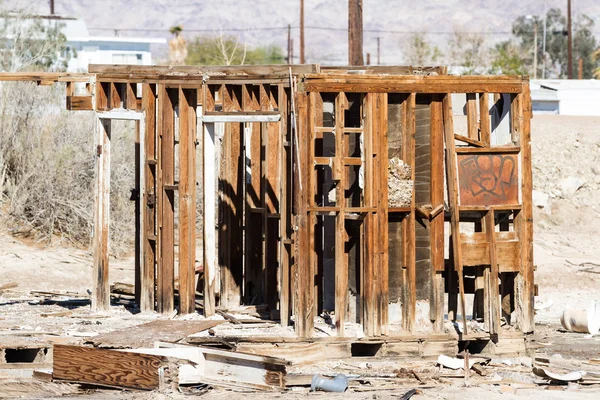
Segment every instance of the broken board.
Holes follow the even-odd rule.
[[[195,333],[201,332],[213,327],[225,321],[202,320],[196,321],[160,320],[148,323],[139,325],[121,330],[106,333],[93,338],[88,342],[97,347],[104,348],[131,348],[152,347],[156,341],[175,342]]]

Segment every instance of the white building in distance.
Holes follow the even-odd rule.
[[[67,72],[87,72],[88,64],[116,64],[153,65],[151,49],[151,45],[165,45],[168,41],[164,38],[129,37],[113,36],[94,36],[90,34],[84,19],[55,15],[28,16],[24,17],[14,14],[8,14],[8,16],[0,19],[0,25],[1,33],[5,40],[12,40],[18,29],[23,36],[36,21],[46,27],[54,27],[59,26],[66,39],[67,50],[71,55],[67,65]]]
[[[600,116],[600,80],[589,79],[585,80],[548,79],[544,80],[531,80],[532,109],[534,114],[555,114],[575,116]]]

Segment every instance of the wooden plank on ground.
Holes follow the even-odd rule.
[[[268,390],[285,386],[286,367],[290,362],[280,358],[251,354],[238,351],[232,351],[182,344],[175,344],[158,342],[155,349],[140,349],[135,351],[160,354],[189,360],[197,365],[195,378],[193,375],[184,377],[180,374],[180,382],[184,379],[189,380],[189,383],[203,382],[226,386],[233,383],[251,388]]]
[[[162,380],[170,375],[161,376],[161,369],[168,365],[165,358],[158,356],[108,350],[65,345],[54,345],[53,352],[53,379],[81,383],[85,383],[103,386],[150,390],[158,389],[166,383]]]
[[[89,342],[98,347],[105,348],[124,348],[149,347],[153,346],[155,341],[175,342],[195,333],[199,333],[218,325],[225,321],[201,320],[196,321],[174,320],[157,320],[151,322],[120,330],[110,332],[93,337]]]

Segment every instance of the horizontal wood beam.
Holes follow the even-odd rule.
[[[97,116],[102,119],[117,120],[141,120],[144,115],[142,112],[132,111],[107,111],[105,112],[96,112]]]
[[[85,110],[93,110],[93,105],[92,96],[66,96],[66,109],[74,111]]]
[[[201,116],[202,121],[206,123],[225,122],[241,123],[248,122],[278,122],[281,118],[281,114],[278,112],[207,112]]]
[[[493,146],[491,147],[482,147],[484,148],[476,147],[456,147],[456,154],[475,153],[519,153],[521,149],[519,146]]]
[[[361,75],[353,76],[343,75],[339,77],[324,75],[305,76],[298,86],[299,92],[344,92],[373,93],[429,93],[433,94],[452,93],[521,93],[523,85],[523,78],[518,77],[510,79],[505,77],[488,77],[470,76],[466,77],[434,76],[395,76]]]
[[[199,77],[215,75],[243,75],[250,76],[280,74],[289,74],[290,67],[292,70],[292,74],[298,74],[315,73],[319,71],[319,67],[315,64],[299,65],[271,65],[217,66],[149,66],[90,64],[87,70],[91,73],[99,74],[122,75],[131,75],[131,77],[151,77],[164,76],[179,77],[183,75]]]
[[[2,72],[0,75],[0,81],[21,81],[44,82],[44,83],[51,82],[82,82],[89,83],[93,76],[92,74],[72,73],[51,73],[47,72],[29,73]]]

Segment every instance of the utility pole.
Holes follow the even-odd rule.
[[[288,24],[287,47],[287,63],[288,65],[292,64],[291,42],[291,26],[292,25]]]
[[[380,60],[380,37],[377,37],[377,65],[381,65]]]
[[[50,15],[54,15],[55,13],[55,7],[54,0],[49,0],[50,10]]]
[[[305,52],[304,31],[304,0],[300,0],[300,64],[305,64]]]
[[[572,43],[572,17],[571,0],[568,0],[568,12],[567,10],[568,26],[567,28],[568,32],[568,79],[573,79],[573,58],[572,50],[573,52]]]
[[[534,20],[534,64],[533,79],[537,79],[537,75],[538,57],[538,25],[537,20]]]
[[[348,0],[348,31],[349,65],[364,65],[363,48],[363,21],[362,12],[363,0]]]
[[[542,54],[543,58],[542,63],[542,79],[546,79],[546,46],[547,24],[547,0],[545,0],[544,3],[544,14],[543,41],[543,50]]]

